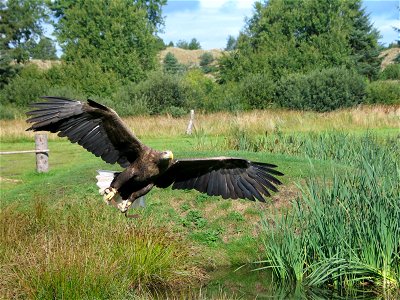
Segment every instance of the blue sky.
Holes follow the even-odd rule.
[[[160,35],[167,44],[171,41],[175,43],[179,40],[185,40],[189,41],[195,37],[201,44],[203,49],[225,48],[228,35],[237,36],[244,26],[244,21],[246,17],[252,17],[254,0],[168,0],[168,4],[163,9],[163,14],[166,18],[164,32]],[[400,0],[364,0],[363,4],[366,10],[370,15],[370,20],[379,31],[382,37],[379,42],[386,45],[394,41],[399,38],[397,33],[393,30],[393,26],[400,27],[399,12],[397,8],[400,4]]]

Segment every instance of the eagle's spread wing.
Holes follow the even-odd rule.
[[[265,197],[271,196],[269,190],[278,191],[275,185],[282,184],[274,175],[284,175],[280,172],[273,169],[277,166],[270,164],[257,162],[253,162],[244,159],[223,157],[215,157],[217,158],[189,159],[176,160],[165,173],[158,178],[155,182],[156,186],[163,188],[167,187],[172,184],[172,189],[195,189],[209,195],[221,196],[225,199],[229,198],[234,199],[239,198],[253,200],[257,199],[265,203]]]
[[[59,97],[43,97],[48,102],[35,103],[31,105],[35,109],[26,114],[31,117],[26,122],[34,124],[28,130],[58,132],[58,136],[63,137],[67,137],[72,143],[77,143],[98,157],[111,164],[118,162],[122,167],[126,167],[137,158],[143,147],[141,143],[126,126],[117,114],[112,110],[90,99],[87,103]]]

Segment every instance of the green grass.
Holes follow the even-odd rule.
[[[264,219],[264,236],[265,260],[261,261],[268,268],[273,270],[276,276],[281,282],[304,285],[310,287],[331,288],[343,295],[354,296],[360,289],[384,294],[398,292],[400,287],[400,154],[398,141],[389,139],[378,144],[374,137],[365,136],[361,140],[353,140],[352,159],[347,156],[343,159],[353,168],[344,170],[334,168],[332,178],[309,178],[303,188],[302,195],[295,201],[289,213],[274,218],[274,222]]]
[[[231,147],[227,140],[242,139],[236,135],[211,138],[212,149],[206,145],[199,146],[198,137],[172,137],[168,139],[144,139],[145,143],[158,149],[171,149],[176,157],[233,156],[277,164],[284,174],[282,192],[275,195],[274,202],[263,204],[243,200],[231,201],[190,191],[153,189],[147,196],[147,207],[139,212],[142,217],[138,220],[129,220],[113,208],[105,205],[97,190],[95,177],[97,169],[118,170],[119,166],[110,166],[83,149],[64,140],[53,140],[49,142],[50,154],[50,173],[37,175],[33,155],[1,156],[1,177],[15,181],[2,181],[0,189],[1,193],[0,218],[2,234],[0,241],[0,261],[2,266],[0,292],[5,295],[15,295],[24,298],[74,298],[119,299],[157,293],[167,290],[175,290],[190,283],[198,283],[204,280],[204,270],[212,269],[227,265],[239,265],[262,259],[263,251],[263,237],[273,234],[278,238],[282,233],[275,226],[280,224],[290,232],[299,225],[294,222],[285,223],[292,216],[304,211],[299,209],[300,201],[292,209],[288,204],[294,195],[284,191],[294,189],[297,184],[302,186],[305,178],[316,178],[313,184],[322,189],[333,185],[332,177],[342,173],[351,174],[358,168],[361,160],[353,155],[361,151],[383,157],[386,152],[379,152],[382,144],[396,154],[398,145],[392,137],[360,135],[348,135],[342,132],[318,135],[294,134],[282,136],[276,151],[269,153],[268,143],[275,142],[275,137],[249,137],[256,141],[261,138],[265,143],[257,149]],[[17,149],[32,149],[33,142],[10,140],[1,144],[2,151]],[[262,215],[267,215],[269,221],[275,219],[275,225],[260,236],[260,220]],[[352,146],[357,147],[349,153],[339,145]],[[279,223],[273,216],[284,216],[285,220]],[[276,240],[276,252],[283,245]],[[292,238],[295,244],[299,235],[293,234]],[[302,276],[300,262],[296,272]],[[293,257],[299,253],[292,249]],[[330,262],[335,265],[341,260]]]

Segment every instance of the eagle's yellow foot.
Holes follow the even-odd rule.
[[[111,201],[116,194],[117,194],[117,190],[115,188],[111,187],[106,189],[105,188],[104,195],[104,199],[107,201]]]

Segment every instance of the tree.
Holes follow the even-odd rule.
[[[178,40],[178,43],[177,41],[176,46],[177,48],[186,49],[186,50],[189,49],[189,43],[187,41],[183,40]]]
[[[165,4],[165,0],[152,0],[148,1],[140,0],[117,0],[113,1],[103,0],[56,0],[49,5],[58,19],[55,25],[55,32],[58,40],[64,52],[63,58],[68,62],[72,62],[83,59],[99,64],[104,71],[113,71],[121,78],[133,81],[137,81],[143,79],[147,71],[155,68],[157,51],[157,28],[162,25],[161,6]]]
[[[235,49],[236,49],[237,43],[237,41],[234,36],[230,35],[228,37],[226,46],[224,50],[227,51],[231,51]]]
[[[30,51],[36,44],[36,39],[42,34],[43,30],[40,23],[46,18],[45,7],[44,2],[40,0],[10,0],[5,3],[3,1],[0,5],[1,10],[0,27],[1,50],[8,52],[10,56],[18,62],[22,62],[28,60],[30,55]]]
[[[176,43],[176,47],[187,50],[194,50],[201,49],[201,45],[200,44],[197,40],[196,38],[191,38],[193,39],[189,42],[188,42],[184,40],[180,40]]]
[[[31,53],[31,58],[34,59],[50,60],[54,60],[58,59],[58,58],[56,54],[56,50],[55,45],[53,40],[47,37],[43,36],[41,38],[35,47],[30,51]]]
[[[214,60],[213,54],[209,52],[205,52],[199,57],[200,59],[200,63],[199,63],[204,73],[209,73],[213,71],[211,64]]]
[[[174,74],[178,72],[180,68],[180,66],[177,59],[172,52],[168,52],[164,58],[163,61],[164,66],[164,70],[165,72]]]
[[[342,1],[338,0],[327,1],[311,0],[270,0],[263,3],[256,1],[254,14],[247,22],[245,28],[238,38],[236,51],[222,57],[220,61],[221,82],[232,80],[238,81],[249,73],[263,73],[276,80],[288,74],[295,73],[307,73],[317,69],[331,68],[337,66],[345,66],[349,68],[357,68],[360,73],[370,77],[375,72],[377,57],[377,35],[370,23],[368,17],[361,8],[361,0]]]
[[[192,38],[192,39],[189,44],[188,47],[189,50],[196,50],[201,49],[201,46],[199,40],[198,42],[196,38]]]
[[[43,1],[35,0],[8,0],[7,2],[3,1],[0,2],[0,89],[17,73],[19,66],[10,64],[13,60],[19,63],[28,60],[30,56],[30,49],[36,45],[36,40],[42,33],[41,21],[45,20],[45,8]]]

